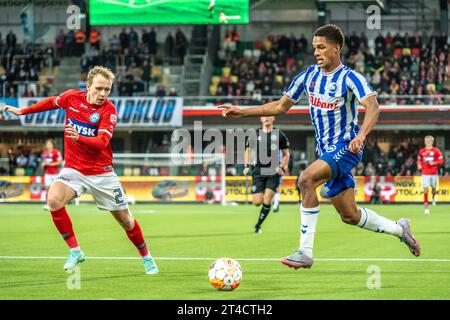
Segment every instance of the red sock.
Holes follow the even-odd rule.
[[[78,247],[78,243],[72,227],[72,223],[70,218],[67,212],[65,207],[55,211],[50,211],[52,215],[53,222],[67,244],[71,249]]]
[[[428,206],[428,194],[425,194],[424,192],[424,202],[425,206]]]
[[[135,218],[135,224],[132,230],[130,231],[126,231],[126,233],[131,242],[135,245],[139,252],[140,256],[145,256],[149,254],[149,253],[143,234],[139,224],[137,220]]]

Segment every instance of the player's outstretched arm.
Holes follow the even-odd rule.
[[[379,117],[379,107],[377,99],[375,94],[373,94],[364,99],[360,103],[366,108],[365,113],[364,120],[359,133],[349,144],[349,150],[356,154],[362,153],[362,150],[364,146],[364,142],[366,138],[366,136],[370,133],[377,122]]]
[[[7,105],[3,108],[4,111],[8,111],[18,116],[23,115],[34,113],[42,112],[50,110],[60,108],[56,105],[55,101],[55,97],[51,97],[43,99],[34,105],[29,106],[25,108],[18,108]]]
[[[3,111],[8,111],[18,116],[22,115],[22,109],[14,107],[7,105],[6,105],[3,107]]]
[[[261,116],[275,116],[286,112],[295,104],[289,99],[283,95],[278,101],[270,102],[258,107],[241,109],[240,107],[235,106],[231,104],[224,104],[217,107],[222,110],[222,117],[243,117],[252,116],[256,117]]]

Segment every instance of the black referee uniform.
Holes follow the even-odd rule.
[[[275,128],[268,132],[264,132],[262,128],[261,128],[256,131],[256,141],[253,142],[248,139],[246,141],[246,149],[250,147],[251,156],[250,160],[252,171],[252,194],[263,193],[267,189],[273,190],[276,193],[281,181],[281,177],[275,170],[280,166],[283,155],[281,151],[289,148],[289,141],[285,133]],[[270,212],[270,205],[263,204],[257,224],[255,226],[255,233],[260,233],[262,223]],[[267,160],[276,158],[276,163],[265,163]],[[261,152],[266,159],[261,159]]]

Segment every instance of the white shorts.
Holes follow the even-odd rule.
[[[55,181],[58,176],[58,174],[45,174],[44,178],[45,182],[44,181],[46,189],[48,189],[52,183],[54,181]]]
[[[55,181],[63,183],[73,189],[76,193],[78,197],[87,192],[91,194],[99,209],[111,211],[115,211],[127,209],[128,205],[124,191],[120,182],[116,174],[113,172],[97,175],[88,176],[84,175],[78,171],[70,168],[63,168]]]
[[[422,175],[422,184],[423,188],[427,188],[431,186],[431,187],[435,189],[437,185],[438,176],[436,175]]]

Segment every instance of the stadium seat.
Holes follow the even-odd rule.
[[[231,68],[229,67],[226,67],[222,68],[222,75],[225,77],[229,77],[231,73]]]
[[[161,67],[157,66],[154,66],[152,69],[152,77],[155,78],[160,78],[162,74],[162,72]]]
[[[400,57],[402,54],[402,48],[395,48],[393,53],[395,57]]]
[[[283,78],[282,75],[276,75],[275,82],[276,80],[276,82],[281,84],[283,82]]]
[[[246,57],[250,58],[252,55],[252,51],[249,49],[245,49],[243,55],[245,57]]]
[[[149,88],[149,94],[151,95],[155,95],[158,88],[157,89],[157,85],[150,85]]]
[[[403,48],[402,51],[402,55],[405,56],[410,56],[411,54],[411,49],[409,48]]]
[[[212,85],[209,86],[209,90],[210,94],[214,96],[215,94],[216,96],[217,90],[217,85],[212,84]]]
[[[212,77],[212,81],[211,79],[212,84],[217,86],[219,84],[220,80],[220,76],[215,75],[213,76]]]
[[[123,174],[125,176],[132,176],[133,173],[131,168],[127,167],[125,169],[124,167]]]
[[[261,54],[261,50],[259,49],[254,49],[253,52],[253,56],[257,58],[259,58]]]
[[[234,75],[232,75],[231,78],[231,83],[237,83],[238,81],[238,76]]]
[[[419,57],[420,55],[420,49],[418,48],[412,48],[411,53],[413,56]]]
[[[260,41],[254,41],[253,46],[254,50],[255,49],[261,50],[263,47],[262,42]]]
[[[16,167],[15,174],[17,176],[25,176],[25,172],[24,168],[18,167],[17,169]]]
[[[133,176],[139,176],[141,175],[141,171],[140,168],[133,168]]]

